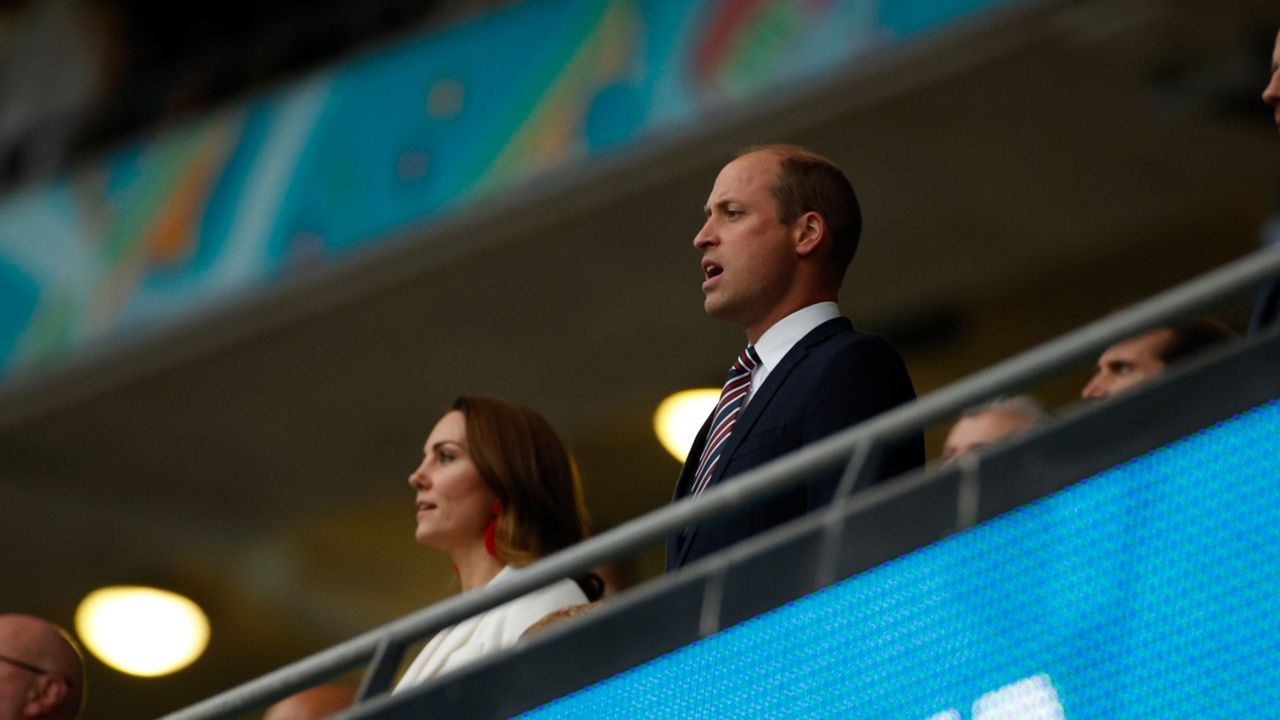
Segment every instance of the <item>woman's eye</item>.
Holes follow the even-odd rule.
[[[440,452],[438,456],[441,463],[446,463],[450,462],[455,459],[455,455],[450,452]]]

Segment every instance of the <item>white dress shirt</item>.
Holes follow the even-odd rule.
[[[776,367],[797,342],[814,329],[826,322],[841,316],[837,303],[828,301],[807,306],[788,315],[770,327],[753,346],[761,361],[753,371],[750,388],[744,400],[743,407],[763,384],[772,368]]]

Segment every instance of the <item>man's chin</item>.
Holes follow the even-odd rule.
[[[710,297],[704,301],[704,310],[707,315],[720,321],[736,327],[743,328],[747,327],[746,315],[743,308],[722,302],[716,302]]]
[[[732,322],[732,313],[728,311],[722,299],[713,295],[708,295],[704,300],[704,310],[707,315],[720,320],[728,322]]]

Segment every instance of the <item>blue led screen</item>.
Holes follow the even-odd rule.
[[[697,718],[826,717],[904,718],[910,720],[1031,720],[1063,718],[1222,718],[1273,717],[1280,706],[1280,400],[1271,402],[1080,482],[1062,491],[527,713],[530,718],[667,717]]]

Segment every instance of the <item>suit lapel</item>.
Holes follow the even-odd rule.
[[[718,484],[738,447],[767,407],[788,376],[813,347],[823,342],[836,333],[852,328],[850,321],[842,316],[823,323],[806,335],[791,348],[775,368],[771,370],[763,385],[752,396],[736,422],[733,432],[726,441],[717,466],[707,484],[707,490]],[[690,479],[701,455],[711,418],[709,416],[698,435],[687,459],[676,489],[676,498],[687,492]],[[685,528],[679,550],[679,562],[683,562],[701,523]]]
[[[696,436],[687,456],[673,493],[673,502],[685,496],[691,488],[692,480],[704,449],[712,418],[710,414]]]
[[[672,502],[676,502],[686,496],[691,488],[694,476],[704,447],[712,418],[710,414],[697,434],[690,449],[673,492]],[[685,528],[670,540],[675,546],[675,554],[682,559],[688,544],[688,539],[691,535],[691,528]],[[668,549],[668,565],[671,566],[671,551]]]
[[[846,318],[840,317],[826,322],[811,331],[797,342],[769,374],[764,383],[752,396],[736,422],[733,432],[725,442],[725,447],[721,455],[721,460],[708,483],[708,487],[718,484],[741,442],[749,435],[756,422],[764,413],[786,379],[814,346],[818,345],[840,330],[852,326]]]

